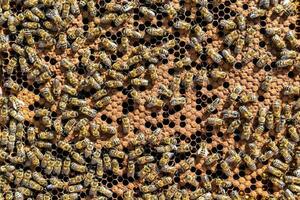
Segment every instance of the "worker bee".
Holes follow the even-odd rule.
[[[241,121],[242,120],[237,119],[235,120],[233,120],[228,127],[226,131],[226,133],[232,134],[237,128],[238,130],[239,125],[240,127]]]
[[[290,184],[287,186],[289,190],[295,193],[299,193],[300,191],[300,186],[298,185],[292,184]]]
[[[251,120],[253,118],[253,114],[250,112],[246,106],[240,106],[239,108],[239,112],[242,114],[240,115],[246,119]]]
[[[300,140],[300,138],[297,130],[295,126],[291,125],[288,125],[288,132],[292,141],[297,142],[299,142]]]
[[[123,86],[123,83],[121,81],[115,80],[108,80],[110,81],[106,81],[105,86],[107,86],[109,88],[118,88]]]
[[[200,10],[201,15],[205,21],[210,22],[214,21],[213,20],[213,15],[206,7],[202,7]]]
[[[233,118],[233,119],[241,117],[240,116],[240,115],[238,111],[228,110],[224,110],[220,113],[222,113],[224,119],[226,119]]]
[[[236,20],[239,30],[241,30],[241,31],[246,29],[246,18],[241,14],[239,14],[236,18]]]
[[[59,49],[65,50],[68,46],[67,35],[65,33],[61,33],[60,35],[59,33],[58,39],[58,43],[57,41],[56,47]]]
[[[11,117],[12,117],[19,122],[24,122],[25,120],[25,119],[22,113],[15,110],[11,109],[9,113]]]
[[[104,48],[110,51],[114,52],[116,51],[118,46],[116,45],[118,44],[116,44],[110,40],[106,38],[103,38],[101,41],[102,44]]]
[[[192,37],[191,40],[191,44],[196,52],[199,54],[202,54],[203,53],[203,49],[202,45],[198,40],[196,37]]]
[[[237,25],[236,24],[233,20],[224,20],[224,19],[220,21],[220,25],[224,28],[225,31],[228,31],[236,29]]]
[[[207,82],[208,82],[208,77],[207,70],[202,70],[204,69],[200,70],[194,75],[194,79],[193,79],[196,84],[202,85]]]
[[[60,63],[62,67],[66,69],[67,70],[74,71],[76,68],[76,66],[69,60],[65,58],[63,58]]]
[[[280,53],[281,58],[282,60],[289,59],[293,58],[294,60],[297,56],[297,52],[292,50],[289,50],[285,48],[286,49],[283,49]]]
[[[146,17],[151,19],[155,17],[156,16],[155,12],[148,8],[143,6],[142,6],[140,7],[139,8],[139,12],[141,13]]]
[[[153,162],[155,159],[153,156],[141,156],[143,157],[139,157],[137,160],[137,163],[141,165],[143,165],[147,163]]]
[[[192,200],[198,199],[199,197],[205,193],[205,190],[202,188],[198,188],[200,189],[197,189],[191,193],[189,198]]]
[[[289,165],[285,163],[278,159],[274,159],[272,162],[272,164],[274,167],[279,169],[283,171],[287,171],[289,169]]]
[[[207,122],[209,125],[218,126],[222,126],[224,122],[222,119],[218,118],[207,118]]]
[[[215,153],[213,154],[212,154],[208,156],[207,157],[205,161],[205,165],[211,165],[216,162],[220,159],[220,155],[216,153]]]
[[[148,71],[151,81],[154,81],[158,79],[157,69],[154,64],[150,64],[148,68]]]
[[[259,6],[266,9],[270,7],[270,0],[260,0],[259,2]]]
[[[96,108],[102,108],[108,105],[111,101],[111,97],[110,96],[106,96],[104,97],[95,103]]]
[[[255,142],[252,142],[248,144],[248,147],[247,145],[250,155],[251,156],[255,158],[259,157],[261,153],[260,150]]]
[[[222,56],[217,52],[213,49],[212,48],[208,48],[207,53],[208,56],[215,62],[219,64],[222,62]]]
[[[229,46],[233,44],[239,37],[239,32],[236,30],[235,30],[231,32],[225,36],[223,41],[225,41],[223,42]]]
[[[226,61],[230,64],[234,64],[236,61],[234,57],[231,53],[230,50],[228,50],[224,49],[222,52],[222,54]]]
[[[94,118],[96,116],[97,112],[96,110],[91,108],[87,106],[83,106],[85,107],[80,107],[79,110],[80,112],[92,118]]]
[[[166,32],[163,28],[158,28],[150,27],[152,28],[147,28],[146,31],[146,33],[150,35],[151,36],[164,36]]]
[[[103,160],[104,168],[107,170],[111,170],[111,166],[112,168],[111,163],[111,159],[108,154],[103,154]]]
[[[129,177],[133,177],[135,173],[135,165],[134,161],[130,160],[129,162],[128,160],[127,173],[128,178]]]
[[[271,39],[273,43],[278,49],[282,49],[286,48],[286,45],[282,38],[280,38],[277,34],[275,35],[271,38]]]
[[[191,30],[192,28],[191,24],[186,22],[182,20],[179,20],[175,22],[173,26],[174,26],[175,29],[183,30],[188,31],[186,30]]]
[[[177,12],[173,4],[171,3],[167,3],[169,4],[164,4],[162,9],[161,7],[161,11],[164,13],[168,14],[168,16],[171,20],[172,19],[177,16]]]
[[[13,91],[14,92],[18,92],[22,90],[21,86],[15,82],[10,78],[6,80],[3,85],[4,88],[7,88]]]
[[[290,96],[295,95],[299,95],[300,93],[300,87],[296,86],[288,85],[289,86],[285,86],[283,89],[283,95]]]
[[[257,169],[255,161],[248,155],[246,154],[243,158],[243,160],[247,166],[250,170],[255,171]]]
[[[284,175],[283,172],[278,169],[274,167],[269,165],[267,168],[267,172],[268,172],[273,175],[279,178],[280,178]]]
[[[191,64],[192,60],[191,61],[190,57],[183,57],[185,58],[178,60],[180,61],[175,62],[175,67],[179,69],[183,68],[183,67]]]
[[[283,149],[280,150],[280,153],[281,155],[284,159],[286,163],[290,163],[292,160],[292,156],[288,150],[288,149],[283,148]]]
[[[221,161],[220,166],[223,172],[228,176],[232,176],[233,172],[232,172],[228,163],[229,162],[223,161]]]
[[[234,53],[237,54],[241,53],[245,44],[245,42],[244,38],[240,37],[242,38],[238,38],[235,45]]]
[[[246,93],[248,94],[241,95],[240,100],[239,98],[240,102],[245,103],[243,104],[257,102],[258,98],[256,95],[257,94],[251,93]]]
[[[228,155],[225,160],[225,161],[231,164],[239,164],[241,162],[241,158],[239,154],[234,150],[230,150],[228,151]]]
[[[209,74],[211,78],[216,79],[225,79],[227,77],[227,73],[223,71],[220,71],[222,70],[215,68],[217,69],[213,69],[210,73],[211,74]]]
[[[128,73],[129,77],[134,78],[138,77],[139,76],[145,72],[145,67],[144,66],[140,66],[132,70]]]
[[[197,155],[198,155],[202,158],[207,157],[208,153],[209,155],[208,149],[206,145],[206,143],[202,142],[201,141],[199,149],[197,151]]]
[[[293,49],[298,49],[300,46],[300,44],[298,40],[297,39],[295,32],[294,32],[291,30],[287,32],[285,37],[289,42]]]
[[[294,63],[293,59],[285,59],[283,60],[281,59],[277,61],[276,64],[277,67],[282,68],[288,67],[293,65]]]
[[[70,168],[75,171],[80,173],[84,173],[88,170],[87,169],[85,165],[78,164],[74,162],[71,162]]]
[[[269,88],[272,80],[272,76],[266,76],[266,77],[262,83],[260,87],[260,89],[262,89],[264,91],[268,91]]]
[[[172,106],[183,105],[186,103],[186,98],[182,96],[180,97],[172,97],[170,101],[170,105]]]
[[[206,41],[207,40],[207,36],[206,34],[198,24],[194,26],[193,29],[197,38],[199,41],[200,42]]]
[[[266,10],[262,9],[255,9],[254,11],[250,12],[249,16],[252,20],[253,19],[264,16],[266,14]]]
[[[293,192],[289,189],[285,189],[284,191],[284,195],[287,199],[296,200],[296,197]]]
[[[135,79],[131,79],[130,83],[135,86],[148,86],[149,82],[147,79],[139,78],[133,78]]]

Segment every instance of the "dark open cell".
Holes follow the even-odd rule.
[[[242,63],[238,62],[236,63],[235,63],[234,67],[237,69],[241,69],[242,67]]]
[[[288,77],[290,78],[294,78],[295,75],[293,71],[289,71],[291,72],[288,72]]]
[[[250,7],[246,4],[244,4],[243,7],[244,10],[246,10]]]
[[[262,42],[259,42],[259,46],[263,48],[264,46],[265,48],[266,43],[264,41],[260,41]]]
[[[266,65],[264,68],[264,70],[268,72],[268,71],[272,70],[271,69],[270,65]]]

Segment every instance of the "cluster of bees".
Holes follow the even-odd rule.
[[[201,200],[256,199],[233,185],[231,181],[236,167],[244,163],[249,174],[264,167],[263,179],[269,181],[283,199],[296,200],[300,193],[300,150],[299,146],[300,102],[300,84],[286,85],[280,93],[290,101],[285,103],[280,99],[274,99],[270,107],[260,106],[256,114],[249,107],[258,102],[258,94],[246,92],[244,86],[237,84],[231,87],[228,97],[229,106],[219,111],[225,100],[217,97],[205,108],[202,122],[216,130],[226,127],[224,137],[237,134],[245,145],[241,149],[229,148],[223,153],[213,153],[206,141],[197,142],[195,153],[190,154],[193,145],[157,128],[146,133],[133,126],[130,116],[125,113],[120,119],[119,127],[99,120],[99,113],[113,102],[113,96],[123,89],[128,89],[128,97],[132,98],[136,106],[143,106],[148,110],[158,111],[164,107],[185,107],[189,97],[181,92],[181,88],[191,92],[195,87],[227,79],[229,70],[249,64],[252,60],[256,68],[264,68],[274,57],[279,58],[274,62],[277,68],[300,70],[299,41],[294,30],[283,33],[280,27],[266,27],[264,33],[272,48],[276,48],[276,56],[270,52],[259,54],[255,49],[243,50],[252,46],[257,30],[248,25],[271,13],[286,19],[297,14],[297,3],[290,0],[258,0],[256,7],[246,15],[239,13],[231,18],[217,20],[209,7],[224,5],[221,0],[197,0],[175,2],[162,0],[128,1],[121,2],[88,0],[1,0],[0,5],[0,52],[1,56],[0,129],[0,199],[57,199],[72,200],[84,198],[97,199],[144,199],[148,200],[181,199]],[[31,120],[24,110],[30,105],[19,96],[23,91],[30,93],[17,79],[20,74],[30,84],[38,85],[40,105],[32,109],[34,116]],[[209,43],[206,25],[217,21],[219,30],[224,32],[222,40],[224,48],[219,49]],[[175,71],[169,84],[162,83],[162,66],[167,59]],[[180,35],[185,35],[186,51],[176,59],[172,58],[171,53],[180,43]],[[273,80],[270,74],[261,82],[259,90],[267,93]],[[189,70],[193,63],[201,63],[203,56],[207,58],[210,67],[194,70]],[[134,16],[154,23],[141,28],[133,26]],[[215,177],[197,170],[211,169],[220,166],[221,176]],[[144,96],[143,90],[151,90],[157,84],[156,95]],[[45,55],[50,52],[60,58],[52,63]],[[126,145],[122,137],[128,135],[133,136]],[[192,9],[187,19],[180,17]],[[166,23],[159,24],[158,14]],[[268,199],[279,199],[274,195],[270,194]],[[196,17],[206,24],[196,22]],[[233,0],[224,2],[230,4],[237,1]],[[110,33],[118,32],[114,38]]]

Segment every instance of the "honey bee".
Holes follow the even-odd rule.
[[[172,19],[177,16],[177,12],[172,3],[168,3],[170,4],[164,4],[162,9],[160,10],[164,13],[167,13],[169,18]]]
[[[239,125],[240,127],[241,121],[238,119],[234,120],[233,120],[228,127],[226,131],[226,133],[230,133],[230,134],[234,132],[235,129],[238,129]]]
[[[271,39],[273,43],[278,49],[282,49],[286,48],[286,45],[284,41],[283,42],[283,38],[280,38],[277,34],[275,35],[271,38]]]
[[[186,98],[182,96],[180,97],[172,97],[170,101],[170,105],[172,106],[183,105],[186,103]]]
[[[191,24],[186,22],[182,20],[179,20],[175,22],[173,26],[174,26],[175,29],[183,30],[187,31],[192,29],[192,25]]]
[[[132,160],[128,161],[127,172],[127,176],[129,177],[133,177],[135,173],[135,165],[134,161],[130,161]]]
[[[132,85],[139,86],[148,86],[149,82],[147,79],[139,78],[135,78],[130,81],[130,82]]]
[[[197,38],[197,41],[202,42],[207,40],[207,36],[206,34],[199,25],[197,25],[193,27],[193,29]]]
[[[246,17],[245,19],[244,15],[240,14],[236,17],[236,22],[238,26],[239,30],[243,31],[244,30],[246,29]]]
[[[300,191],[300,186],[298,185],[292,184],[290,184],[287,186],[289,190],[295,193],[299,193]]]
[[[116,44],[110,40],[106,38],[103,38],[101,41],[102,44],[104,48],[110,51],[114,52],[116,51],[118,46],[116,45],[118,44]]]
[[[296,86],[294,86],[288,85],[290,86],[285,86],[283,89],[283,95],[290,96],[295,95],[299,95],[300,93],[300,87]]]
[[[128,73],[129,77],[134,78],[139,76],[145,72],[145,67],[144,66],[140,66],[132,70]]]
[[[246,154],[243,158],[243,160],[247,166],[250,170],[255,171],[257,169],[255,161],[248,155]]]
[[[118,175],[120,175],[120,168],[119,163],[116,159],[112,159],[111,163],[112,169],[113,174]]]
[[[143,165],[147,163],[153,162],[155,159],[153,156],[141,156],[143,157],[139,157],[137,160],[137,163],[141,165]]]
[[[252,20],[253,19],[264,16],[266,14],[266,10],[262,9],[256,9],[250,13],[249,16]]]
[[[297,39],[296,34],[292,31],[291,30],[287,32],[285,37],[289,42],[293,49],[296,49],[300,47],[300,44],[298,40]]]
[[[7,88],[13,91],[14,92],[18,92],[22,90],[21,86],[15,82],[10,78],[6,80],[3,85],[4,88]]]
[[[158,79],[157,69],[154,64],[150,64],[148,68],[148,72],[150,76],[151,81],[154,81]]]
[[[62,67],[66,69],[67,70],[74,71],[76,68],[76,66],[69,60],[65,58],[63,58],[60,63]]]
[[[223,172],[228,176],[232,176],[233,172],[232,172],[228,163],[229,162],[223,161],[221,161],[220,166],[221,167]]]
[[[241,158],[239,154],[234,150],[229,150],[228,153],[228,155],[226,159],[224,160],[227,162],[233,164],[237,164],[241,162]]]
[[[199,54],[202,54],[203,50],[203,48],[201,44],[196,37],[192,37],[191,40],[191,44],[196,52]]]
[[[236,24],[233,20],[224,20],[224,19],[220,21],[220,25],[224,28],[225,31],[228,31],[236,29],[237,25]]]
[[[95,103],[95,106],[98,108],[103,108],[103,107],[108,105],[111,101],[111,97],[110,96],[106,96],[104,97],[100,100]]]
[[[147,28],[146,31],[146,33],[150,35],[151,36],[164,36],[166,32],[163,28],[158,28],[150,27],[152,28]]]
[[[279,169],[283,171],[287,171],[289,169],[289,165],[285,163],[278,159],[274,159],[272,162],[272,164],[274,167]]]
[[[268,172],[273,175],[279,178],[280,178],[284,175],[283,172],[276,168],[272,166],[268,166],[267,169]]]
[[[224,122],[222,119],[218,118],[214,118],[210,117],[211,118],[207,118],[207,122],[209,125],[218,126],[222,126]]]
[[[223,119],[228,119],[232,118],[235,119],[240,117],[240,115],[238,111],[228,110],[224,110],[221,112],[223,116]]]
[[[284,190],[284,195],[287,199],[296,200],[296,197],[291,190],[287,189]]]
[[[201,141],[199,149],[197,151],[197,155],[198,155],[202,158],[207,157],[208,153],[209,155],[208,149],[206,143],[202,142]]]
[[[198,188],[200,189],[197,189],[190,194],[190,199],[193,200],[197,199],[205,193],[205,190],[202,188]]]
[[[222,56],[217,52],[213,49],[212,48],[208,48],[207,53],[208,56],[215,62],[219,64],[222,62]]]
[[[56,45],[56,48],[64,50],[68,47],[67,35],[65,33],[61,33],[60,35],[59,33],[58,40],[58,41]]]
[[[175,67],[179,69],[183,68],[183,67],[191,64],[192,60],[191,61],[190,57],[184,57],[184,58],[180,60],[175,63]]]
[[[88,170],[87,169],[85,165],[78,164],[74,162],[71,162],[70,168],[75,171],[80,173],[84,173]]]
[[[236,30],[235,30],[231,32],[225,36],[223,41],[225,41],[223,42],[229,46],[233,44],[239,37],[239,32]]]
[[[239,108],[239,112],[242,114],[240,115],[246,119],[251,120],[253,118],[253,114],[250,112],[246,106],[240,106]]]
[[[107,170],[111,170],[112,166],[111,165],[111,159],[108,154],[103,154],[103,160],[104,168]]]
[[[222,52],[222,54],[226,61],[230,64],[234,64],[236,61],[234,57],[231,53],[230,50],[228,50],[224,49]]]
[[[208,156],[207,157],[205,161],[205,165],[211,165],[216,162],[221,158],[219,154],[215,153],[213,154],[212,154]]]
[[[201,15],[205,21],[210,22],[214,21],[213,20],[213,15],[206,7],[202,7],[200,10]]]
[[[286,163],[290,163],[292,160],[292,156],[288,150],[284,148],[285,149],[281,149],[280,152],[280,153],[284,159]]]
[[[155,12],[148,8],[143,6],[142,5],[139,9],[140,14],[141,13],[146,17],[151,19],[155,17],[156,16]]]
[[[285,48],[286,49],[283,49],[280,53],[281,58],[282,60],[289,59],[293,58],[294,60],[297,56],[297,52],[292,50],[289,50]]]
[[[293,59],[286,59],[282,60],[283,59],[279,60],[276,62],[276,66],[280,68],[283,68],[288,67],[293,65],[294,63]]]

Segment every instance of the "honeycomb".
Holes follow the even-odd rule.
[[[49,199],[53,200],[98,199],[136,200],[195,199],[203,200],[276,199],[297,200],[300,195],[300,81],[299,72],[300,68],[299,14],[299,2],[291,0],[128,0],[2,0],[0,12],[0,75],[0,199]]]

